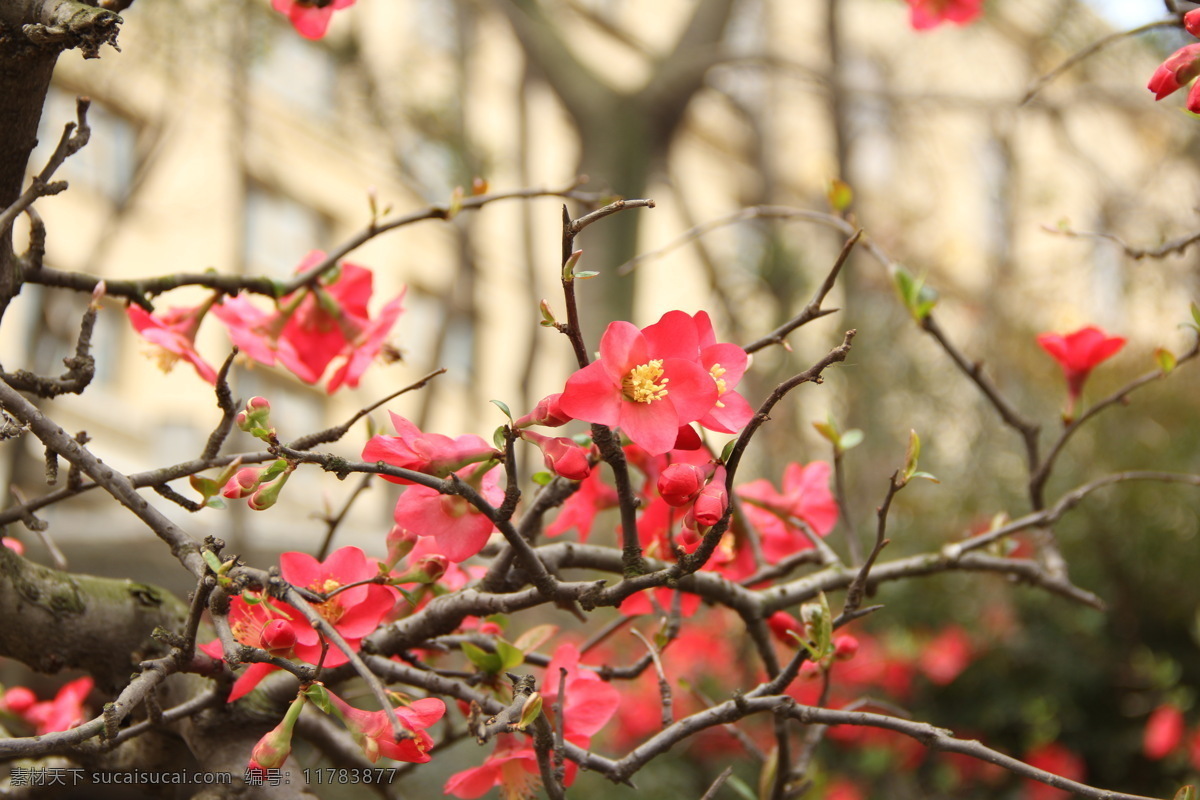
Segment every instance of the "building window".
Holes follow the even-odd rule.
[[[325,218],[315,210],[281,194],[267,190],[260,186],[251,186],[247,192],[244,217],[245,233],[244,244],[245,267],[250,274],[260,274],[272,277],[290,277],[307,253],[320,247],[325,238],[327,224]]]
[[[337,70],[333,55],[327,48],[297,36],[291,28],[280,25],[273,25],[262,52],[251,68],[251,80],[254,86],[273,95],[306,114],[324,118],[332,116],[335,109]]]

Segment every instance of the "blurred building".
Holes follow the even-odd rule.
[[[829,180],[841,176],[855,189],[853,214],[871,238],[942,291],[944,323],[971,353],[1029,350],[1031,332],[1098,322],[1131,336],[1143,351],[1171,334],[1196,286],[1191,256],[1131,268],[1117,246],[1046,233],[1044,226],[1111,232],[1134,244],[1153,245],[1193,228],[1198,172],[1187,159],[1195,125],[1172,99],[1153,104],[1144,83],[1173,42],[1170,32],[1129,38],[1067,70],[1023,106],[1019,100],[1038,77],[1110,30],[1078,2],[992,2],[976,25],[914,34],[899,0],[837,2],[841,41],[833,62],[822,2],[736,1],[705,87],[690,98],[686,120],[649,185],[659,208],[642,213],[641,249],[664,247],[693,225],[757,203],[825,210]],[[120,54],[106,49],[99,63],[65,54],[43,117],[36,170],[83,93],[93,98],[91,142],[61,170],[71,190],[37,204],[49,230],[48,262],[58,268],[124,278],[206,270],[287,277],[310,249],[332,249],[369,223],[369,192],[398,214],[449,201],[453,189],[481,175],[493,190],[570,185],[581,147],[566,110],[527,62],[509,23],[493,2],[358,0],[320,43],[302,40],[264,2],[162,1],[137,3],[125,13]],[[442,366],[449,370],[431,388],[387,405],[433,430],[489,435],[504,419],[487,399],[505,400],[515,412],[561,385],[570,365],[563,337],[537,325],[539,298],[561,310],[557,276],[561,199],[503,202],[447,222],[425,221],[372,240],[349,258],[376,271],[374,310],[407,286],[406,309],[395,333],[404,360],[369,372],[361,387],[330,397],[279,370],[239,367],[233,384],[239,397],[268,396],[284,439],[340,422],[360,408]],[[733,224],[636,268],[638,325],[672,308],[712,308],[726,337],[748,342],[797,311],[829,267],[842,242],[827,230],[798,221],[757,221]],[[98,378],[83,396],[58,398],[48,407],[67,429],[88,430],[95,453],[130,473],[194,457],[219,417],[212,394],[185,363],[166,375],[138,353],[140,344],[116,303],[108,303],[97,331]],[[692,0],[655,3],[563,0],[545,3],[547,16],[583,64],[618,88],[636,87],[654,75],[694,9]],[[341,506],[354,484],[302,469],[287,491],[296,506],[262,513],[172,510],[193,532],[222,534],[242,546],[316,548],[326,526],[309,513]],[[0,355],[5,366],[53,373],[72,348],[85,299],[27,286],[6,322]],[[901,313],[876,311],[892,290],[882,266],[859,257],[846,278],[864,300],[835,293],[830,302],[858,312],[821,321],[795,340],[799,360],[828,351],[845,327],[858,326],[863,350],[923,347]],[[889,401],[922,419],[957,419],[963,435],[939,441],[941,458],[966,457],[975,439],[960,387],[918,365],[914,385],[935,399],[925,404],[902,392]],[[134,530],[132,519],[91,519],[99,498],[84,496],[46,511],[52,535],[65,539]],[[339,535],[338,543],[376,544],[388,525],[390,488],[374,490]],[[42,492],[40,457],[27,437],[24,452],[6,456],[3,477],[27,497]],[[796,400],[796,431],[842,405],[848,386],[838,377],[828,391]],[[199,347],[215,366],[228,354],[228,341],[215,324],[204,326]],[[585,267],[614,280],[615,265],[587,263],[588,242],[604,236],[603,222],[581,236]],[[160,307],[195,305],[206,293],[183,289],[155,299]],[[355,457],[367,433],[362,425],[334,449]],[[1008,369],[1014,377],[1057,376],[1049,363]],[[226,450],[254,450],[256,442],[235,432]],[[775,374],[783,354],[768,351],[759,366]]]

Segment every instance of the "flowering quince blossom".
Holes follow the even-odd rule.
[[[974,656],[974,649],[965,631],[960,626],[948,626],[922,648],[917,664],[932,683],[939,685],[946,685],[954,681],[969,664]]]
[[[271,0],[274,10],[286,15],[295,29],[301,36],[313,40],[318,40],[324,37],[334,11],[346,8],[354,4],[355,0],[334,0],[322,3],[315,0]]]
[[[712,376],[696,360],[674,356],[678,352],[698,351],[696,331],[691,318],[681,312],[674,316],[665,316],[650,335],[625,321],[611,322],[600,340],[600,359],[574,373],[568,380],[560,401],[562,411],[577,419],[610,427],[618,427],[634,442],[653,455],[665,453],[674,447],[680,426],[700,419],[711,411],[720,394]]]
[[[710,411],[699,420],[699,424],[708,429],[724,433],[738,433],[754,415],[754,411],[744,397],[734,390],[747,369],[749,357],[744,349],[734,344],[717,342],[711,320],[706,312],[701,311],[691,317],[682,311],[669,311],[657,322],[642,332],[653,341],[661,341],[664,354],[693,359],[709,373],[718,389],[718,399]],[[692,338],[677,333],[690,322],[695,327],[696,337],[694,350]],[[690,427],[682,428],[675,448],[683,448],[679,440],[687,441]],[[672,353],[671,347],[679,348]]]
[[[1200,74],[1200,44],[1190,44],[1179,49],[1159,65],[1146,87],[1155,94],[1155,99],[1159,100],[1177,91]],[[1194,113],[1200,113],[1200,84],[1196,84],[1189,92],[1186,104],[1187,109]],[[1200,23],[1200,19],[1193,22]]]
[[[572,643],[557,647],[546,671],[541,691],[544,710],[551,716],[561,690],[564,694],[563,713],[563,738],[585,749],[590,745],[591,737],[601,730],[618,710],[621,698],[618,689],[592,672],[579,667],[580,653]],[[448,794],[467,799],[479,797],[495,786],[500,786],[504,796],[513,800],[532,796],[540,782],[540,773],[535,752],[528,740],[509,735],[498,740],[496,748],[481,766],[457,773],[448,780],[443,790]],[[567,761],[563,784],[570,787],[577,771],[577,764]],[[567,671],[564,686],[560,668]]]
[[[591,472],[591,466],[588,460],[589,448],[585,448],[566,437],[552,437],[544,436],[532,431],[521,431],[521,437],[531,442],[542,451],[546,468],[561,477],[571,480],[580,481],[586,478]]]
[[[260,597],[249,603],[240,596],[232,599],[229,614],[229,623],[237,642],[270,651],[288,644],[295,657],[309,664],[318,664],[324,651],[324,666],[332,667],[347,663],[348,657],[337,647],[322,648],[320,635],[299,612],[281,601]],[[341,586],[367,580],[378,575],[378,568],[359,548],[350,546],[334,551],[322,563],[306,553],[288,552],[281,554],[280,563],[282,578],[293,585],[323,594],[334,592]],[[397,594],[391,587],[367,583],[339,592],[323,603],[313,604],[313,609],[339,632],[351,647],[357,648],[362,638],[374,631],[395,606]],[[250,665],[235,682],[228,702],[233,702],[253,690],[265,675],[278,668],[270,664],[256,663]],[[219,639],[199,647],[207,655],[220,659],[224,655]],[[291,632],[271,624],[276,619],[290,624]]]
[[[1086,767],[1082,758],[1064,746],[1052,741],[1026,753],[1025,760],[1029,765],[1055,774],[1073,781],[1083,782],[1086,777]],[[1037,781],[1025,780],[1023,797],[1027,800],[1066,800],[1073,795],[1066,790],[1058,789]]]
[[[321,284],[316,290],[303,289],[278,300],[279,311],[269,312],[260,309],[243,296],[228,298],[213,307],[213,314],[227,326],[231,339],[248,358],[271,367],[277,361],[310,385],[317,383],[333,360],[341,356],[345,361],[331,374],[326,391],[333,393],[344,384],[354,388],[369,365],[383,348],[387,336],[402,310],[403,291],[384,306],[374,320],[366,308],[372,294],[373,274],[369,269],[344,261],[331,282]],[[326,258],[324,252],[312,251],[300,264],[296,273],[308,271]]]
[[[136,305],[127,306],[126,312],[136,332],[154,347],[153,353],[162,371],[168,372],[181,357],[191,364],[202,379],[211,384],[216,384],[217,373],[199,354],[195,348],[195,337],[202,319],[213,303],[209,301],[193,308],[174,307],[162,313],[153,315]]]
[[[1184,715],[1180,709],[1170,704],[1164,704],[1155,709],[1147,719],[1143,737],[1143,753],[1149,760],[1161,760],[1177,748],[1183,740],[1185,728]]]
[[[329,698],[337,713],[370,762],[376,763],[380,757],[411,763],[426,763],[432,760],[428,752],[435,742],[425,730],[441,719],[445,712],[445,702],[436,698],[423,698],[393,709],[402,726],[412,735],[396,739],[389,719],[383,710],[370,712],[354,708],[330,691]]]
[[[557,518],[546,528],[545,535],[549,537],[559,536],[574,527],[578,532],[580,542],[585,543],[590,535],[596,515],[603,510],[616,507],[618,503],[617,491],[602,481],[600,470],[593,470],[586,479],[580,482],[578,490],[560,507]]]
[[[825,536],[834,526],[838,517],[837,504],[828,487],[831,468],[828,463],[817,461],[804,466],[792,462],[785,468],[782,492],[777,491],[767,479],[759,479],[737,487],[736,492],[745,502],[743,508],[748,519],[757,529],[761,537],[764,554],[774,562],[813,546],[808,537],[798,528],[793,520],[804,521],[817,536]]]
[[[1085,383],[1092,370],[1101,363],[1116,354],[1124,345],[1126,341],[1123,337],[1111,337],[1098,327],[1088,326],[1069,334],[1042,333],[1037,338],[1038,344],[1060,364],[1068,385],[1068,406],[1066,414],[1068,418],[1072,417],[1075,404],[1081,395]]]
[[[400,415],[389,412],[394,427],[397,432],[397,436],[377,435],[369,439],[362,452],[363,461],[383,462],[394,466],[443,478],[470,464],[486,460],[497,454],[480,436],[464,435],[453,439],[445,435],[421,432],[417,426]],[[385,480],[399,484],[411,484],[407,479],[382,474]]]
[[[443,495],[434,489],[420,485],[411,485],[402,493],[394,509],[395,525],[424,537],[434,537],[437,549],[451,561],[460,562],[475,555],[483,548],[496,526],[465,498],[457,495]],[[474,485],[489,504],[497,506],[502,502],[504,493],[498,482],[498,474],[494,467],[485,467],[486,471],[483,475],[469,467],[456,473],[466,482]]]
[[[24,701],[33,699],[33,693],[14,695],[10,702],[9,695],[24,687],[16,687],[5,694],[5,703],[9,710],[18,714],[36,729],[36,734],[40,736],[49,733],[68,730],[82,723],[86,716],[83,704],[94,685],[91,677],[81,677],[66,684],[60,688],[53,700],[28,703]]]
[[[907,0],[910,10],[910,26],[916,30],[926,30],[936,27],[945,22],[951,22],[960,26],[968,24],[981,15],[983,0]]]

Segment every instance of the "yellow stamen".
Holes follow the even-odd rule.
[[[625,397],[633,402],[648,403],[662,399],[668,395],[666,384],[670,381],[663,377],[662,360],[656,359],[637,366],[630,370],[622,380],[622,390]]]
[[[710,368],[709,372],[715,383],[718,391],[718,398],[727,391],[727,385],[725,381],[721,376],[725,374],[727,370],[718,363],[714,363]],[[724,408],[724,404],[718,400],[716,403],[716,407]]]

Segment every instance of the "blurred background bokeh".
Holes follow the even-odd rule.
[[[721,340],[749,343],[799,311],[828,271],[845,238],[828,227],[762,212],[620,269],[634,257],[671,245],[693,227],[756,205],[828,212],[831,179],[853,189],[848,216],[877,245],[940,293],[936,315],[949,336],[1050,439],[1059,431],[1064,389],[1058,367],[1035,345],[1035,334],[1097,324],[1130,342],[1090,380],[1087,398],[1100,398],[1154,367],[1153,350],[1190,347],[1185,321],[1198,287],[1196,251],[1135,261],[1114,241],[1068,234],[1103,231],[1135,247],[1153,247],[1197,229],[1197,122],[1174,96],[1156,104],[1144,86],[1160,60],[1190,38],[1167,26],[1119,39],[1026,96],[1041,76],[1117,28],[1167,18],[1162,2],[1083,3],[1072,0],[988,0],[979,22],[914,33],[899,0],[359,0],[320,43],[301,40],[265,1],[140,0],[124,14],[121,48],[92,63],[66,53],[44,113],[36,170],[83,93],[93,98],[91,143],[62,169],[72,189],[37,205],[49,228],[48,264],[108,276],[132,277],[208,270],[287,277],[310,249],[331,249],[369,223],[368,193],[398,213],[444,202],[480,177],[494,190],[565,187],[586,173],[585,190],[656,199],[656,209],[618,215],[585,231],[581,304],[592,337],[612,318],[648,325],[669,309],[709,310]],[[1057,742],[1083,758],[1089,783],[1164,797],[1200,768],[1183,747],[1158,760],[1143,755],[1142,730],[1152,709],[1170,703],[1200,727],[1200,522],[1195,488],[1139,482],[1102,490],[1055,528],[1073,580],[1109,603],[1107,614],[990,575],[952,574],[882,586],[875,599],[888,607],[861,627],[889,662],[914,664],[940,630],[961,629],[973,658],[947,682],[914,666],[909,687],[890,699],[915,715],[1021,756]],[[831,416],[866,437],[846,458],[852,524],[864,541],[912,428],[923,438],[922,466],[943,482],[910,487],[893,507],[888,557],[929,550],[1029,506],[1023,443],[897,302],[888,270],[859,250],[827,303],[840,309],[757,356],[742,391],[753,402],[858,329],[850,361],[787,399],[755,446],[744,477],[777,476],[785,464],[831,457],[811,423]],[[408,286],[395,341],[404,357],[332,397],[277,370],[235,367],[235,394],[268,396],[285,438],[324,427],[441,366],[448,371],[427,388],[388,405],[429,431],[489,435],[504,420],[488,399],[504,400],[518,415],[561,385],[572,363],[564,338],[537,324],[539,299],[561,310],[557,276],[561,198],[500,202],[448,222],[426,221],[373,240],[349,258],[376,271],[374,309]],[[211,393],[186,365],[159,373],[114,302],[97,327],[97,382],[83,395],[46,404],[64,428],[86,431],[108,464],[130,473],[193,458],[219,416]],[[1106,472],[1139,469],[1197,472],[1197,378],[1191,365],[1105,413],[1071,442],[1049,484],[1048,499]],[[160,504],[198,536],[212,533],[267,563],[282,549],[317,549],[327,524],[356,483],[301,470],[287,494],[306,499],[258,515],[240,508],[191,514]],[[980,774],[879,741],[820,749],[818,776],[849,775],[869,797],[1008,797],[1027,790],[1015,780]],[[144,531],[98,496],[84,495],[41,514],[74,568],[191,588]],[[85,299],[27,286],[6,320],[0,362],[49,374],[71,351]],[[639,776],[640,795],[584,775],[579,785],[616,796],[699,796],[727,762],[752,787],[756,768],[735,741],[704,739]],[[380,555],[395,493],[378,485],[358,504],[336,540]],[[40,456],[30,440],[0,450],[4,505],[45,491]],[[469,742],[427,768],[431,788],[447,771],[478,762]],[[227,339],[206,327],[198,342],[212,364],[228,355]],[[731,670],[702,691],[719,699],[740,685]],[[159,307],[197,304],[203,293],[180,291],[158,298]],[[356,457],[367,434],[364,426],[332,449]],[[46,551],[35,535],[12,524],[35,558]],[[841,792],[830,778],[813,794]],[[830,541],[844,553],[844,525]]]

